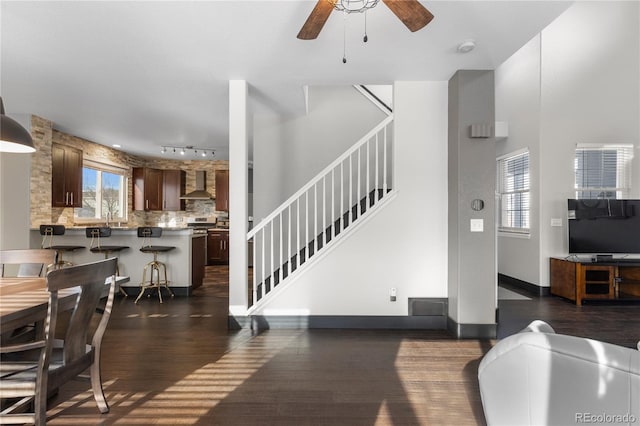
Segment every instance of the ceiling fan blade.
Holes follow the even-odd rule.
[[[334,8],[333,4],[327,0],[318,0],[317,3],[309,16],[297,36],[298,39],[307,40],[316,39],[328,18]]]
[[[382,0],[385,4],[405,25],[412,33],[419,30],[428,24],[435,16],[430,12],[417,0]]]

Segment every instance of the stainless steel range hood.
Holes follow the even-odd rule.
[[[189,200],[209,200],[214,198],[206,190],[206,172],[202,170],[196,171],[195,190],[185,195],[180,197],[180,199]]]

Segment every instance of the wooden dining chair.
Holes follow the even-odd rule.
[[[35,277],[40,276],[45,273],[55,265],[57,261],[57,255],[55,251],[47,249],[18,249],[14,250],[0,250],[0,276],[4,277],[7,272],[6,265],[18,265],[16,277]]]
[[[12,276],[24,278],[25,277],[39,277],[46,273],[49,269],[53,268],[56,262],[56,252],[48,249],[17,249],[13,250],[4,250],[0,251],[0,277]],[[11,342],[15,342],[19,339],[25,338],[28,333],[35,332],[36,324],[26,324],[5,334],[0,334],[0,344]],[[14,266],[12,270],[10,266]]]
[[[38,425],[46,425],[47,396],[66,382],[76,377],[89,367],[92,391],[99,411],[105,413],[110,410],[103,392],[100,373],[100,351],[102,338],[106,329],[112,308],[115,290],[116,258],[111,258],[106,260],[51,271],[47,274],[46,283],[49,294],[48,310],[44,326],[44,335],[43,339],[21,344],[0,347],[0,399],[7,400],[8,407],[0,413],[0,424],[19,424],[30,423]],[[64,335],[64,339],[60,341],[55,339],[56,322],[59,312],[58,299],[58,291],[78,286],[81,289]],[[93,314],[101,312],[101,318],[94,331],[91,326]],[[104,309],[97,309],[101,299],[106,293],[107,299]],[[33,406],[33,412],[25,413],[28,408]]]

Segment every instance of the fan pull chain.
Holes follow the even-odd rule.
[[[346,54],[346,35],[347,17],[347,13],[343,11],[343,18],[344,16],[343,23],[343,57],[342,61],[345,65],[347,63]]]
[[[364,34],[363,41],[365,44],[368,40],[367,29],[367,12],[365,9],[364,15],[365,25],[365,29]]]

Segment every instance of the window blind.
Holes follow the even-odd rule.
[[[582,199],[609,198],[622,198],[626,197],[631,186],[631,161],[633,157],[633,145],[602,145],[598,146],[588,145],[579,145],[576,149],[574,169],[575,173],[575,180],[576,198]]]
[[[528,232],[530,225],[530,189],[529,166],[529,151],[519,152],[519,153],[499,158],[497,162],[497,174],[498,180],[497,185],[500,196],[500,229],[503,231],[518,232]]]

